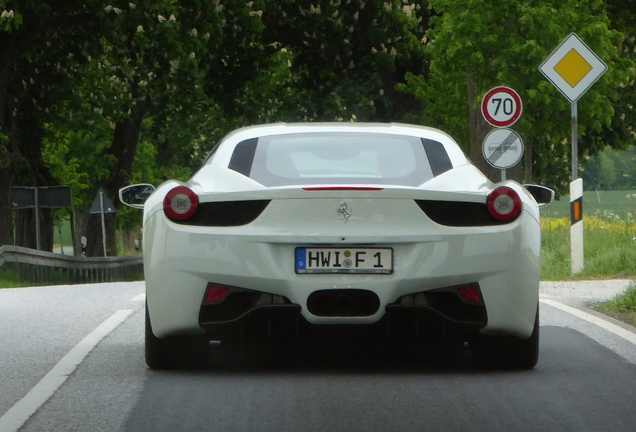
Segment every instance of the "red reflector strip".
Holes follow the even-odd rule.
[[[359,191],[377,191],[382,190],[385,188],[375,187],[303,187],[303,190],[312,191],[354,191],[352,190]]]
[[[208,291],[205,300],[206,303],[216,303],[222,301],[230,290],[226,287],[213,285],[208,288]]]
[[[458,293],[463,300],[469,303],[481,303],[482,301],[481,297],[480,292],[476,285],[467,285],[469,286],[464,286],[457,289]]]

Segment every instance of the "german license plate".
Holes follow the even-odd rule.
[[[295,253],[295,269],[297,274],[314,274],[318,273],[329,274],[339,273],[352,274],[391,274],[393,270],[393,248],[333,248],[311,247],[297,247]]]

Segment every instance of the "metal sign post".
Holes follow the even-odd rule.
[[[104,194],[101,190],[99,194],[100,196],[100,209],[101,223],[102,229],[103,251],[103,256],[105,257],[107,256],[106,239],[105,219],[104,214]]]
[[[571,102],[572,134],[571,144],[572,148],[571,162],[572,166],[571,200],[575,200],[574,194],[578,195],[579,188],[581,197],[575,198],[580,201],[582,209],[582,180],[578,178],[578,109],[577,102],[585,93],[607,70],[607,66],[575,33],[571,33],[548,57],[539,68],[545,77]],[[574,226],[582,220],[582,211],[578,219],[573,215],[574,207],[572,205],[571,216],[572,223],[571,228],[571,270],[572,274],[579,272],[584,269],[583,244],[583,235],[582,222],[575,230]]]
[[[572,151],[572,182],[578,179],[578,111],[578,105],[576,101],[571,104],[571,129],[572,137],[571,141]]]
[[[34,206],[35,214],[36,236],[36,248],[38,251],[41,250],[40,229],[40,214],[39,209],[40,207],[39,202],[39,198],[38,187],[33,188],[34,193],[34,197],[35,207]]]
[[[45,186],[41,187],[13,187],[12,192],[13,210],[33,208],[35,213],[36,245],[37,250],[41,250],[40,229],[40,208],[64,208],[71,207],[72,203],[71,190],[69,186],[58,186],[48,187]]]
[[[115,213],[114,205],[112,203],[106,195],[102,190],[100,190],[94,200],[89,213],[92,214],[100,214],[102,231],[103,255],[105,258],[107,255],[106,237],[105,216],[106,213]]]

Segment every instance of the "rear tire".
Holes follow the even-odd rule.
[[[480,335],[475,342],[473,349],[473,355],[474,361],[477,367],[492,369],[503,369],[526,370],[534,368],[538,362],[539,352],[539,309],[537,304],[537,310],[533,332],[529,338],[523,339],[511,336],[490,336]]]
[[[206,338],[199,336],[173,336],[165,338],[158,338],[154,335],[150,320],[147,306],[146,305],[145,318],[145,354],[146,364],[153,369],[169,369],[198,368],[206,366],[209,358],[209,346]]]

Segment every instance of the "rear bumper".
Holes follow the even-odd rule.
[[[391,321],[389,316],[402,315],[423,315],[440,315],[423,307],[413,308],[398,306],[400,297],[462,284],[479,283],[488,320],[475,327],[483,334],[506,334],[526,338],[532,333],[537,303],[540,272],[540,231],[535,219],[524,211],[518,220],[506,226],[469,228],[445,227],[430,222],[414,224],[412,210],[421,216],[421,211],[413,201],[411,207],[401,209],[404,214],[403,223],[391,224],[392,231],[387,233],[385,221],[379,221],[377,226],[367,224],[358,226],[352,220],[346,224],[339,220],[327,227],[303,226],[299,228],[276,225],[271,219],[260,221],[274,205],[274,201],[258,221],[264,223],[235,228],[185,227],[170,223],[160,212],[147,220],[145,242],[145,265],[148,307],[153,329],[157,337],[181,334],[213,333],[222,327],[232,328],[245,327],[249,316],[236,322],[213,323],[201,317],[202,302],[209,282],[283,297],[293,306],[293,314],[306,327],[332,329],[338,326],[382,327]],[[390,275],[346,275],[296,274],[294,270],[295,248],[304,245],[369,245],[394,248],[394,272]],[[311,295],[319,290],[364,290],[372,292],[377,296],[379,304],[376,313],[363,316],[322,316],[312,313],[308,306]],[[271,304],[247,314],[259,316],[276,307]],[[453,316],[441,319],[447,325],[454,325]],[[370,237],[369,232],[380,233]]]
[[[318,325],[308,322],[301,313],[301,305],[291,304],[258,306],[246,312],[236,319],[219,322],[206,321],[207,314],[202,310],[200,324],[210,340],[219,341],[224,345],[293,345],[297,344],[324,345],[367,345],[372,346],[398,344],[402,346],[419,346],[425,344],[453,344],[470,340],[487,324],[486,311],[484,305],[468,306],[474,310],[468,313],[457,312],[448,314],[431,305],[405,305],[397,304],[387,305],[386,312],[380,320],[372,324],[356,325]]]

